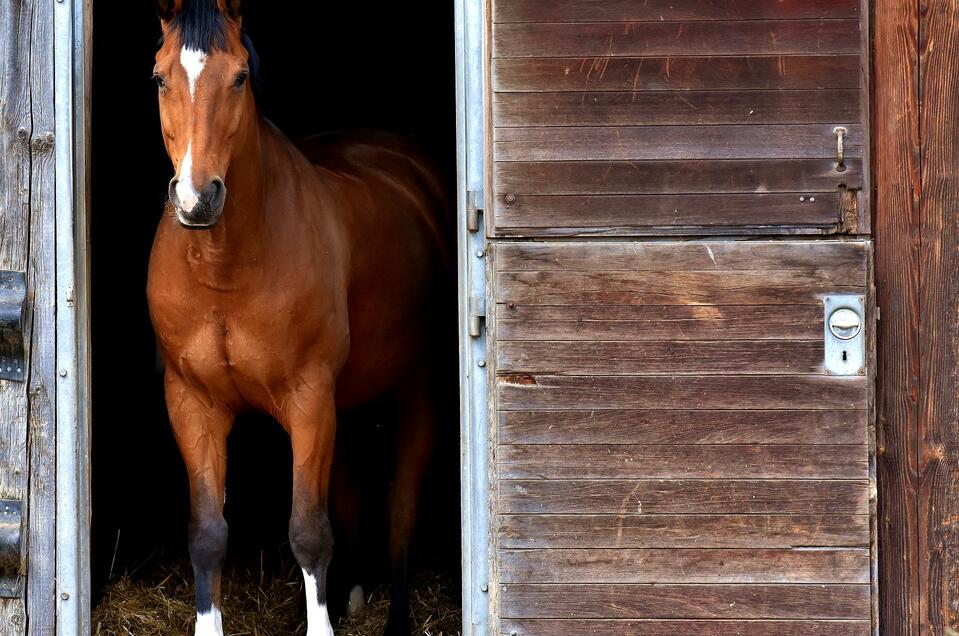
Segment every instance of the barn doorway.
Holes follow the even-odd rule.
[[[152,3],[131,3],[122,13],[104,3],[93,4],[93,101],[91,230],[93,367],[92,474],[92,608],[103,604],[123,585],[134,592],[140,584],[173,603],[189,601],[177,578],[186,559],[187,486],[182,463],[170,432],[144,291],[149,253],[172,171],[159,134],[155,88],[150,76],[160,30]],[[244,23],[262,61],[261,111],[292,139],[330,130],[371,129],[413,134],[448,171],[452,187],[456,165],[453,6],[451,2],[401,3],[297,3],[295,13],[277,11],[278,4],[252,0],[245,8]],[[288,438],[276,423],[261,417],[241,417],[230,439],[226,514],[231,533],[227,570],[255,579],[298,580],[286,539],[290,500],[290,455]],[[459,459],[455,396],[455,340],[450,347],[452,418],[436,460],[420,524],[417,553],[413,563],[428,592],[459,600]],[[358,430],[381,441],[385,454],[389,430],[375,425],[382,405],[352,416]],[[378,584],[377,565],[385,556],[385,543],[371,536],[367,585]],[[372,474],[366,486],[373,502],[385,476]],[[119,628],[103,623],[100,634]]]

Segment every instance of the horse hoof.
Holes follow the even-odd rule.
[[[362,585],[354,585],[350,591],[346,610],[346,614],[349,618],[353,616],[365,609],[366,604],[365,594]]]

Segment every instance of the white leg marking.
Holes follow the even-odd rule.
[[[196,87],[198,79],[204,68],[207,60],[207,55],[203,52],[199,50],[181,47],[180,61],[187,74],[189,85],[191,100],[195,98]]]
[[[210,611],[203,613],[198,613],[196,621],[195,636],[223,636],[222,617],[219,608],[213,607]]]
[[[363,610],[366,606],[365,592],[361,585],[354,585],[350,591],[347,607],[347,615],[351,617]]]
[[[304,575],[308,622],[307,631],[307,636],[333,636],[334,634],[325,603],[320,603],[317,594],[317,583],[315,577],[309,574],[304,570]]]
[[[189,213],[196,206],[199,196],[194,187],[192,177],[192,141],[188,146],[187,151],[181,163],[177,180],[176,189],[176,194],[182,211]]]

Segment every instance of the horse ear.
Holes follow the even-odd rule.
[[[241,7],[242,3],[241,0],[217,0],[217,3],[221,11],[222,11],[232,19],[241,19]]]
[[[166,22],[170,21],[182,8],[183,0],[157,0],[157,11],[161,21]]]

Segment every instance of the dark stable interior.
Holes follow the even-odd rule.
[[[93,145],[91,226],[93,346],[93,515],[92,544],[94,605],[111,577],[145,571],[159,563],[186,558],[186,531],[189,515],[187,480],[167,420],[154,338],[145,300],[146,269],[154,233],[161,216],[172,168],[161,141],[155,85],[151,77],[160,31],[152,1],[126,3],[120,12],[111,3],[94,3]],[[325,2],[279,3],[253,0],[244,7],[244,23],[261,60],[260,110],[292,139],[332,130],[369,129],[403,132],[417,137],[451,176],[455,170],[455,127],[453,2]],[[231,532],[227,567],[249,563],[278,571],[293,561],[286,539],[290,507],[291,463],[288,437],[278,424],[263,416],[241,416],[230,438],[226,514]],[[450,573],[456,578],[459,559],[458,427],[455,408],[455,341],[450,341],[452,406],[424,498],[413,568]],[[391,430],[387,405],[375,405],[350,417],[350,433],[363,441],[364,467],[361,476],[371,509],[380,509],[389,477]],[[384,520],[372,514],[364,524],[369,536],[369,577],[385,571]]]

